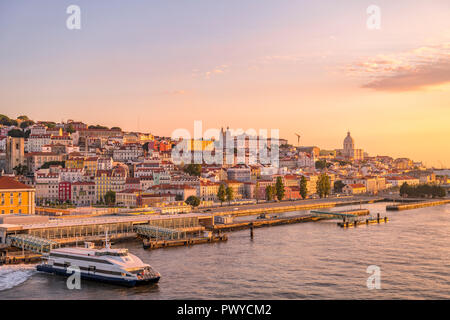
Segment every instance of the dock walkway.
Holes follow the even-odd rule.
[[[403,204],[388,205],[386,206],[386,210],[394,211],[407,210],[420,208],[427,207],[442,205],[450,203],[450,199],[446,199],[448,200],[429,201],[417,202],[413,203]]]

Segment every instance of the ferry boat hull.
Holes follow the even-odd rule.
[[[133,287],[135,286],[156,283],[160,280],[160,276],[155,277],[151,278],[141,279],[129,279],[115,278],[99,275],[93,274],[89,274],[82,272],[80,272],[81,279],[100,282],[118,285],[129,287]],[[68,277],[74,273],[70,273],[63,269],[55,268],[49,265],[39,265],[36,267],[37,271],[49,273]]]

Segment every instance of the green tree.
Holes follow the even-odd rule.
[[[316,169],[320,169],[321,170],[326,168],[327,167],[327,163],[326,160],[319,160],[315,162],[315,167]]]
[[[330,194],[331,186],[330,177],[326,174],[324,173],[319,176],[319,177],[316,184],[316,189],[318,194],[320,198],[323,198],[329,195]]]
[[[23,137],[25,136],[24,131],[23,131],[19,129],[12,129],[10,130],[9,130],[7,134],[9,135],[7,136],[14,137]]]
[[[226,188],[226,198],[229,204],[230,204],[233,199],[234,201],[234,193],[232,188],[228,186]]]
[[[276,196],[279,201],[282,201],[285,195],[285,188],[281,177],[277,177],[276,184],[275,183],[275,188]]]
[[[193,207],[198,207],[200,204],[200,199],[198,197],[194,196],[190,196],[186,199],[185,203],[192,206]]]
[[[223,203],[226,199],[226,189],[224,185],[225,184],[221,184],[219,187],[218,191],[217,196],[221,203],[222,206]]]
[[[409,190],[409,185],[405,182],[401,185],[400,190],[400,196],[406,196],[404,195],[408,196],[410,191]]]
[[[116,193],[113,191],[111,190],[107,192],[106,193],[104,197],[106,205],[114,205],[116,200]]]
[[[58,166],[58,165],[62,167],[63,168],[65,168],[65,161],[49,161],[47,162],[46,162],[39,168],[43,169],[47,169],[51,166],[55,165]]]
[[[300,181],[300,191],[299,191],[302,198],[302,199],[306,199],[308,192],[307,185],[307,181],[305,177],[303,175]]]
[[[89,124],[88,129],[99,129],[108,130],[109,128],[105,126],[100,125],[96,124],[98,125],[90,125]]]
[[[28,167],[25,165],[20,164],[13,168],[13,169],[16,173],[16,175],[24,175],[28,174]]]
[[[20,123],[20,127],[21,129],[25,129],[34,124],[34,121],[30,120],[26,120]]]
[[[187,173],[192,176],[200,176],[202,171],[202,167],[201,164],[187,164],[183,169],[183,171]]]
[[[256,182],[255,191],[255,196],[257,205],[259,200],[260,183],[258,182]]]
[[[274,199],[275,193],[274,187],[272,185],[268,185],[265,190],[266,198],[267,201],[272,201]]]
[[[8,117],[4,115],[0,114],[0,124],[7,126],[13,126],[11,125],[17,126],[18,124],[19,123],[15,120],[11,119]]]
[[[334,187],[333,185],[334,192],[339,193],[341,193],[343,188],[346,185],[340,180],[338,180],[334,182]]]
[[[71,134],[75,132],[75,130],[72,124],[69,124],[69,125],[66,130],[66,132],[70,133]]]

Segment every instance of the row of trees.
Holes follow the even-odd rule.
[[[266,198],[267,201],[272,201],[276,199],[278,199],[278,201],[282,201],[285,195],[285,188],[281,177],[277,177],[277,180],[275,186],[269,185],[267,186],[265,190]]]
[[[234,193],[233,189],[229,186],[224,187],[226,186],[223,184],[222,183],[219,187],[217,195],[218,199],[221,201],[221,205],[222,205],[224,201],[228,201],[229,204],[233,199],[234,201]]]
[[[331,180],[329,176],[326,174],[324,173],[320,175],[316,183],[316,192],[319,196],[321,198],[327,197],[330,193],[331,189]]]
[[[441,197],[441,198],[446,196],[446,191],[443,187],[436,185],[422,184],[415,186],[411,186],[404,182],[400,188],[400,195],[402,196],[413,197],[433,197],[431,198]]]

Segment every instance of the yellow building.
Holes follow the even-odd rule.
[[[86,174],[91,175],[95,175],[95,174],[97,170],[98,161],[98,157],[72,157],[74,158],[67,159],[65,162],[65,168],[74,169],[84,169]]]
[[[35,189],[29,186],[19,182],[12,178],[3,175],[0,179],[0,214],[35,214]]]
[[[66,160],[65,163],[65,168],[74,169],[82,169],[84,165],[84,158],[82,157],[78,157],[74,158],[71,158]]]
[[[98,162],[98,157],[87,157],[86,159],[85,157],[83,164],[86,174],[91,175],[95,175],[97,170]]]

